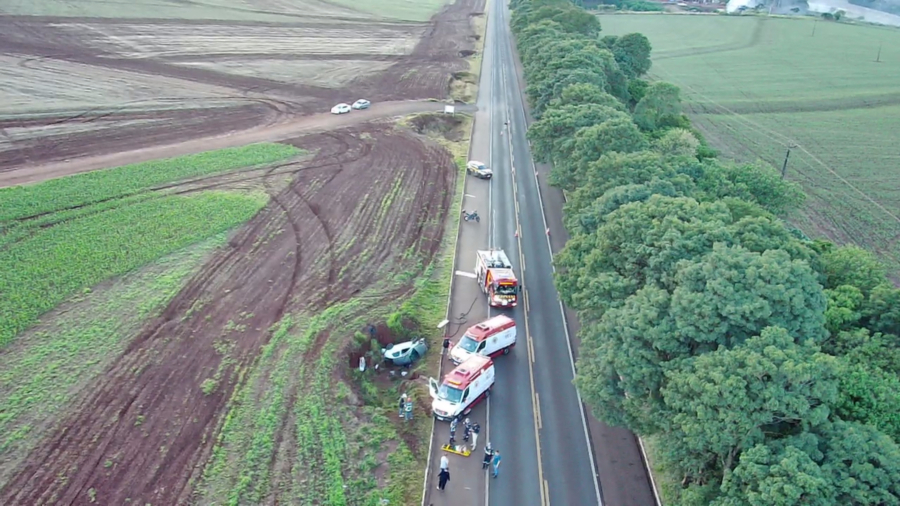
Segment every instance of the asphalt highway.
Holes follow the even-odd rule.
[[[552,257],[545,218],[529,146],[526,138],[527,124],[521,88],[518,81],[511,37],[508,30],[509,12],[503,0],[491,2],[486,43],[492,52],[490,72],[494,77],[490,87],[493,133],[492,165],[496,175],[493,185],[492,206],[496,244],[518,260],[517,271],[523,280],[525,296],[515,315],[521,341],[527,341],[529,353],[517,353],[515,362],[498,361],[496,393],[492,398],[490,425],[493,443],[502,453],[507,478],[489,481],[490,504],[548,505],[581,505],[602,504],[581,401],[573,384],[574,370],[565,319],[553,281]]]
[[[487,29],[470,158],[487,162],[494,172],[493,182],[467,178],[463,208],[480,211],[481,224],[463,223],[459,235],[456,270],[472,272],[476,250],[488,247],[502,248],[507,253],[525,290],[518,307],[512,310],[490,309],[474,280],[464,276],[454,277],[449,314],[452,329],[448,333],[458,339],[466,328],[502,311],[517,320],[518,340],[513,353],[495,359],[496,382],[489,400],[473,412],[473,419],[488,427],[472,457],[451,456],[451,480],[445,492],[434,491],[435,467],[448,434],[444,422],[436,424],[424,504],[438,506],[443,504],[541,506],[652,506],[656,503],[636,438],[624,429],[607,427],[587,414],[573,383],[577,341],[569,331],[567,320],[577,329],[573,314],[567,319],[553,282],[552,253],[564,245],[565,232],[561,225],[562,194],[544,182],[548,167],[535,168],[526,136],[529,121],[512,40],[508,27],[510,12],[504,0],[490,0],[487,16]],[[483,445],[488,439],[502,454],[500,478],[493,479],[480,468]],[[453,366],[445,363],[444,374]]]

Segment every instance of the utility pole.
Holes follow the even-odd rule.
[[[814,37],[817,25],[818,19],[814,20],[814,25],[813,27],[811,36]]]
[[[882,48],[883,43],[880,43],[877,54],[875,62],[879,62],[880,64],[880,56]]]
[[[792,145],[787,148],[787,150],[783,164],[782,171],[782,178],[783,180],[786,176],[786,170],[791,150],[794,146]]]

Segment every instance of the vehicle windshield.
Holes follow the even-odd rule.
[[[470,336],[464,335],[456,346],[467,352],[474,353],[479,343],[474,339]]]
[[[517,287],[510,285],[498,285],[495,291],[497,295],[517,295]]]
[[[439,388],[438,395],[440,398],[454,403],[459,403],[461,400],[463,392],[462,390],[455,388],[446,384],[442,384]]]

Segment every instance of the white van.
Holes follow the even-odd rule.
[[[458,364],[464,362],[473,355],[477,354],[492,357],[508,354],[515,345],[517,336],[515,321],[506,315],[499,315],[471,327],[466,332],[458,342],[452,345],[450,352],[450,358],[453,363]]]
[[[433,378],[429,378],[429,391],[433,399],[432,407],[435,418],[444,421],[449,421],[460,418],[469,414],[474,406],[483,399],[487,398],[494,383],[495,371],[493,361],[487,356],[473,355],[470,359],[458,366],[445,376],[440,384]]]

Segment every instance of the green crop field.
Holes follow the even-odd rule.
[[[762,160],[781,170],[787,149],[792,146],[786,177],[801,184],[809,197],[804,210],[790,220],[812,237],[827,237],[840,243],[854,242],[877,253],[892,266],[896,278],[900,268],[900,176],[895,174],[900,152],[900,30],[873,26],[853,25],[802,18],[789,19],[743,16],[657,15],[601,15],[604,35],[644,32],[654,45],[651,77],[680,85],[690,119],[724,155],[744,161]]]
[[[297,148],[276,144],[260,144],[92,172],[48,181],[37,185],[0,189],[0,300],[0,347],[10,342],[15,336],[35,323],[40,316],[80,290],[87,289],[108,278],[122,274],[247,221],[267,202],[268,197],[262,193],[211,191],[182,195],[167,194],[166,190],[149,191],[155,186],[192,177],[241,168],[265,165],[302,153]]]

